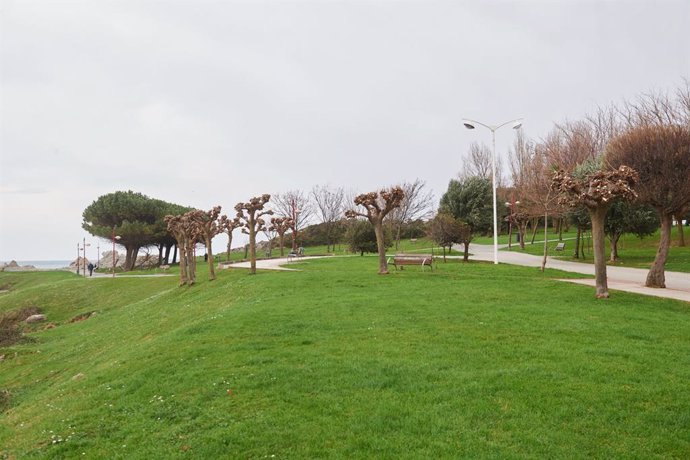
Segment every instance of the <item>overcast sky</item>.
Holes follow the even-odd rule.
[[[472,141],[491,143],[488,129],[465,130],[460,123],[464,116],[492,125],[524,116],[524,133],[535,140],[544,137],[555,121],[578,118],[599,105],[631,98],[647,90],[673,90],[690,72],[690,4],[687,0],[623,1],[155,1],[1,1],[0,12],[0,260],[71,259],[83,236],[95,244],[97,240],[81,230],[81,211],[101,195],[118,190],[134,190],[156,198],[204,209],[220,204],[230,214],[235,203],[253,196],[329,184],[364,192],[420,177],[440,197]],[[498,156],[504,158],[515,133],[508,127],[497,132]],[[226,242],[219,236],[216,245],[220,251]]]

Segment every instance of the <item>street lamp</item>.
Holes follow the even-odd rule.
[[[513,201],[511,202],[505,202],[505,206],[509,208],[510,212],[509,217],[509,239],[508,248],[511,249],[512,245],[512,225],[514,218],[514,208],[515,206],[520,204],[520,201]],[[520,235],[520,233],[518,233],[518,238]],[[510,198],[512,199],[514,200],[514,198]]]
[[[115,227],[113,227],[112,232],[112,241],[113,247],[111,255],[112,259],[112,276],[114,279],[115,275],[115,269],[116,265],[115,260],[115,244],[116,240],[120,240],[122,236],[116,235],[115,234]]]
[[[301,211],[300,209],[297,209],[296,204],[294,199],[291,200],[292,235],[292,251],[295,252],[297,251],[297,244],[296,246],[297,238],[297,218]]]
[[[475,129],[475,125],[480,125],[485,127],[492,132],[493,153],[492,154],[492,180],[493,202],[493,226],[494,248],[494,264],[498,264],[498,231],[497,214],[496,191],[496,156],[495,135],[495,131],[504,126],[509,124],[513,124],[513,129],[519,129],[522,125],[522,118],[514,119],[496,126],[491,126],[474,120],[464,119],[462,124],[468,129]]]
[[[91,245],[90,244],[89,242],[88,245],[85,241],[85,238],[83,238],[83,243],[82,247],[83,255],[83,271],[85,279],[86,277],[86,247]]]

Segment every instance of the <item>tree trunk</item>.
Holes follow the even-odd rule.
[[[279,237],[280,255],[282,257],[284,257],[284,233],[279,233]]]
[[[253,218],[250,222],[249,233],[249,246],[250,268],[250,274],[256,274],[256,233]]]
[[[618,243],[621,236],[621,233],[616,232],[615,234],[611,236],[610,241],[610,256],[609,261],[611,262],[615,262],[619,259],[618,252]]]
[[[525,224],[518,224],[520,242],[519,240],[519,242],[521,250],[525,250],[525,243],[524,241],[526,233],[527,227],[527,222],[523,223]]]
[[[596,293],[596,298],[608,298],[609,294],[607,285],[605,235],[604,224],[609,205],[602,205],[589,210],[592,227],[593,250],[595,275]]]
[[[544,226],[544,238],[543,257],[541,267],[541,269],[542,273],[545,269],[548,253],[548,214],[546,211],[545,214],[544,219],[545,217]],[[534,239],[534,234],[533,236],[533,241]]]
[[[581,241],[582,231],[581,227],[578,224],[577,228],[577,232],[576,236],[575,245],[574,258],[578,258],[579,260],[579,254]]]
[[[444,246],[442,246],[443,254],[443,260],[445,264],[446,261],[446,247]]]
[[[178,244],[175,244],[174,246],[174,250],[173,255],[172,264],[175,264],[176,262],[178,251]]]
[[[215,269],[214,264],[214,258],[212,248],[212,243],[211,238],[205,236],[205,242],[207,251],[205,252],[208,256],[209,280],[212,281],[216,279]]]
[[[531,240],[531,244],[534,244],[536,236],[536,234],[538,230],[538,218],[535,218],[532,223],[533,230]]]
[[[170,251],[172,247],[172,244],[167,244],[166,246],[164,258],[164,264],[169,264],[169,259]]]
[[[135,268],[136,260],[139,248],[138,246],[126,246],[126,258],[125,260],[124,271],[130,271]]]
[[[186,251],[187,263],[187,282],[189,286],[195,284],[196,278],[196,267],[195,246],[195,242],[189,243]]]
[[[563,230],[565,218],[560,218],[559,220],[558,227],[559,237],[559,241],[562,241],[563,239]]]
[[[469,254],[469,247],[470,241],[465,241],[463,242],[464,246],[463,261],[466,262],[468,262]]]
[[[678,233],[678,246],[681,247],[685,247],[684,231],[682,223],[682,218],[685,213],[686,212],[680,212],[678,213],[677,213],[675,217],[676,217]]]
[[[162,243],[158,245],[159,252],[158,259],[158,265],[159,267],[162,263],[163,259],[163,247],[164,247],[163,243]]]
[[[227,231],[229,232],[226,232],[228,236],[227,253],[227,261],[229,262],[231,257],[231,253],[232,235],[232,231]]]
[[[382,221],[375,221],[371,223],[374,227],[376,238],[378,251],[379,263],[379,274],[389,274],[388,270],[386,258],[386,253]]]
[[[655,259],[648,274],[645,285],[648,287],[661,288],[665,288],[665,273],[664,269],[669,249],[671,237],[672,219],[671,214],[662,214],[660,211],[660,216],[661,224],[659,245]]]
[[[180,262],[179,266],[180,272],[180,277],[179,286],[184,286],[187,282],[187,263],[185,250],[186,244],[183,239],[179,244],[180,250]],[[178,245],[175,245],[175,253],[173,257],[173,261],[176,259]]]

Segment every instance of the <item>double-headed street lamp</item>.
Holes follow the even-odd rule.
[[[520,204],[520,201],[514,201],[510,202],[505,202],[505,206],[509,208],[510,212],[509,219],[509,239],[508,248],[510,249],[512,246],[512,226],[514,218],[515,210],[515,206]],[[518,239],[519,241],[520,234],[518,231]]]
[[[91,243],[86,243],[85,240],[85,238],[83,238],[83,246],[82,244],[83,258],[82,260],[83,264],[83,272],[85,279],[86,277],[86,247],[91,245],[89,244]]]
[[[513,129],[519,129],[522,125],[522,118],[518,118],[495,126],[488,125],[474,120],[464,119],[462,124],[468,129],[475,129],[476,125],[484,126],[492,132],[492,142],[493,146],[492,159],[492,179],[493,201],[493,226],[494,248],[494,264],[498,264],[498,231],[497,214],[496,191],[496,156],[495,131],[504,126],[511,124],[513,124]]]

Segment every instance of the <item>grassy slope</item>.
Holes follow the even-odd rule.
[[[57,328],[32,334],[36,341],[0,351],[9,357],[0,363],[0,388],[12,392],[11,406],[0,421],[0,444],[7,454],[23,457],[63,458],[86,454],[87,458],[262,457],[291,458],[336,457],[344,458],[443,457],[686,457],[690,449],[690,394],[685,390],[690,374],[690,305],[617,292],[608,301],[594,301],[592,289],[549,280],[569,275],[501,265],[447,263],[433,273],[412,268],[385,277],[377,276],[374,257],[301,262],[302,272],[262,272],[252,277],[242,270],[221,272],[218,281],[178,289],[174,278],[111,279],[85,280],[63,273],[0,274],[0,283],[14,282],[13,292],[0,296],[0,311],[31,304],[43,307]],[[70,317],[94,309],[100,313],[82,323],[64,324]]]

